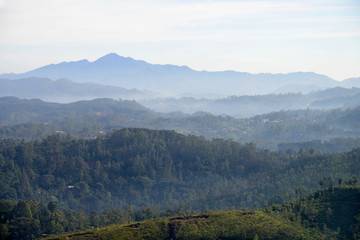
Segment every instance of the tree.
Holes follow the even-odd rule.
[[[28,218],[32,218],[32,214],[30,206],[28,202],[29,201],[21,200],[20,200],[16,206],[14,208],[14,213],[17,218],[21,217]]]
[[[50,202],[47,207],[49,211],[53,213],[58,210],[58,207],[56,203],[54,202]]]
[[[100,217],[97,212],[93,211],[89,214],[89,222],[91,226],[91,227],[96,228],[100,227],[100,219],[101,221]]]
[[[302,186],[302,187],[296,189],[295,192],[298,199],[304,198],[303,197],[307,190],[306,187]]]
[[[343,178],[339,178],[338,183],[341,187],[344,182],[344,179]]]
[[[359,181],[358,177],[357,176],[353,176],[352,179],[352,185],[356,186]]]
[[[334,180],[332,176],[329,176],[328,179],[329,187],[332,188],[333,188],[333,186]]]

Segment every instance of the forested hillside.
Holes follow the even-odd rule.
[[[14,199],[35,199],[42,202],[57,202],[61,208],[80,209],[87,211],[130,206],[156,206],[176,208],[182,205],[188,209],[202,210],[207,209],[224,209],[236,206],[240,207],[261,206],[268,202],[280,202],[287,197],[294,196],[293,189],[300,189],[303,195],[307,189],[317,188],[319,179],[330,177],[328,183],[340,178],[349,178],[360,175],[360,148],[347,153],[335,154],[317,154],[313,151],[305,152],[273,152],[258,149],[252,144],[243,145],[229,140],[216,139],[209,141],[201,137],[181,135],[172,131],[162,131],[139,129],[123,129],[102,137],[89,140],[75,140],[69,136],[53,135],[41,141],[28,142],[11,140],[2,140],[0,146],[1,186],[1,198]]]

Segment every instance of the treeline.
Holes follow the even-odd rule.
[[[327,141],[315,140],[305,142],[295,143],[284,143],[278,144],[278,150],[281,151],[286,151],[290,149],[294,151],[300,151],[300,149],[302,149],[306,151],[314,150],[320,153],[327,153],[344,152],[351,151],[351,149],[356,148],[360,146],[360,138],[335,138]]]
[[[140,207],[147,206],[175,209],[182,205],[187,209],[201,210],[208,209],[223,209],[235,207],[263,206],[264,202],[282,202],[289,195],[294,195],[293,190],[302,187],[309,189],[320,187],[318,180],[331,175],[334,179],[347,178],[360,175],[360,147],[347,153],[321,154],[311,151],[298,151],[274,152],[259,149],[253,144],[240,144],[231,140],[215,139],[211,141],[195,136],[187,136],[171,131],[163,131],[140,129],[123,129],[95,139],[82,140],[72,139],[70,135],[52,135],[43,140],[28,142],[8,139],[0,141],[0,198],[17,200],[22,199],[34,199],[45,203],[56,202],[61,209],[81,209],[87,212],[106,209],[125,208],[131,205]]]

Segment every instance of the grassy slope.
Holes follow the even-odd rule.
[[[103,239],[101,240],[112,239],[247,239],[252,240],[256,233],[260,239],[321,239],[309,231],[299,226],[295,226],[281,217],[271,216],[260,211],[253,212],[233,210],[234,211],[224,211],[207,214],[143,221],[139,223],[135,223],[119,226],[114,225],[109,227],[53,237],[47,238],[52,240],[59,239]]]

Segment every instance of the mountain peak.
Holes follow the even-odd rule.
[[[116,61],[133,60],[132,58],[128,57],[123,57],[115,53],[110,53],[106,55],[97,59],[95,62],[101,62]]]
[[[109,58],[120,57],[122,56],[120,56],[116,53],[111,53],[107,54],[100,58]]]

